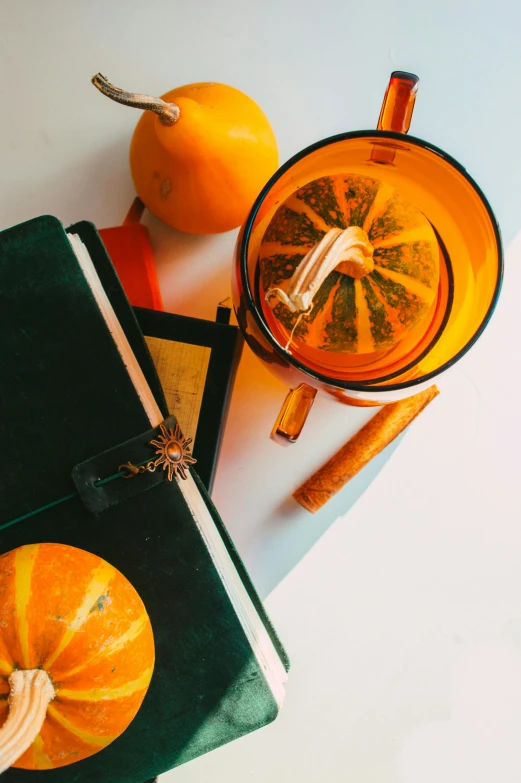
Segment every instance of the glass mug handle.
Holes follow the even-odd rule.
[[[378,130],[390,131],[404,134],[408,132],[414,107],[419,79],[415,74],[395,70],[391,75],[389,83],[383,101],[377,126]],[[284,444],[294,443],[300,435],[314,400],[317,390],[307,384],[303,383],[289,392],[280,411],[271,433],[272,439]],[[371,161],[382,164],[392,164],[395,157],[395,149],[389,145],[375,144],[371,156]]]
[[[416,75],[406,72],[396,71],[391,74],[390,80],[383,101],[377,126],[377,130],[389,131],[406,134],[409,129],[416,98],[419,79]],[[396,152],[392,145],[382,143],[374,143],[370,161],[382,164],[393,164]]]

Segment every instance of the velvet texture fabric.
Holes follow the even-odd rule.
[[[96,515],[89,512],[78,496],[0,531],[0,554],[26,543],[61,542],[93,552],[115,566],[131,581],[145,603],[154,631],[156,659],[153,679],[140,711],[123,735],[92,757],[63,768],[39,772],[8,769],[2,780],[14,783],[140,783],[272,721],[277,716],[277,706],[176,481],[163,482]],[[74,466],[151,428],[149,422],[61,226],[54,217],[40,217],[0,234],[0,525],[76,491],[70,474]],[[71,228],[87,245],[101,279],[160,405],[167,414],[154,369],[132,312],[93,225],[80,224]],[[287,660],[241,562],[201,483],[197,482],[240,573],[286,665]]]

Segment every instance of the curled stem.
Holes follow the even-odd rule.
[[[266,300],[272,308],[281,300],[291,312],[309,312],[313,305],[314,296],[329,274],[335,269],[355,279],[360,279],[371,273],[374,269],[373,248],[365,231],[357,226],[351,226],[346,229],[332,228],[323,237],[307,254],[300,262],[293,273],[286,291],[277,287],[269,289],[266,295]]]
[[[47,673],[39,668],[29,670],[15,670],[8,678],[10,687],[9,702],[9,713],[6,721],[0,730],[0,774],[17,761],[20,757],[32,744],[40,731],[45,718],[48,705],[55,695],[54,688]]]
[[[103,94],[118,103],[140,109],[153,111],[158,115],[161,123],[167,126],[173,125],[179,119],[180,113],[179,107],[173,103],[168,103],[159,98],[157,98],[143,94],[137,94],[125,91],[111,84],[106,77],[99,72],[91,80],[95,87]]]

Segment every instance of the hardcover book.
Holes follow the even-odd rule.
[[[46,757],[48,769],[40,772],[9,768],[4,780],[23,783],[40,779],[55,783],[140,783],[274,720],[282,706],[288,659],[224,526],[195,472],[167,482],[165,470],[124,479],[120,464],[147,458],[147,442],[168,414],[154,366],[133,313],[95,228],[89,223],[77,223],[66,232],[57,219],[43,216],[0,233],[0,333],[3,339],[0,360],[0,554],[29,543],[58,542],[96,553],[121,571],[141,595],[152,624],[156,653],[154,674],[142,707],[126,731],[103,749],[83,761],[60,767],[51,746],[39,741],[38,752]],[[67,730],[76,731],[72,721]]]

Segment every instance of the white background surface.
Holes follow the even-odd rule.
[[[310,516],[290,500],[291,492],[357,430],[370,414],[319,398],[300,441],[288,450],[271,443],[267,435],[286,391],[246,349],[238,375],[214,496],[293,660],[285,709],[275,724],[161,777],[177,783],[266,781],[296,783],[518,783],[521,779],[521,546],[520,381],[521,235],[521,191],[519,5],[513,1],[420,0],[356,2],[201,0],[76,2],[0,0],[0,229],[43,213],[56,214],[65,224],[87,218],[101,227],[120,223],[133,197],[126,152],[137,115],[102,98],[88,81],[98,69],[123,88],[159,94],[180,84],[202,80],[224,81],[246,91],[265,109],[278,136],[282,161],[311,142],[340,131],[374,126],[391,69],[418,72],[421,82],[411,131],[457,156],[482,186],[496,211],[508,250],[504,292],[494,319],[480,342],[442,384],[442,393],[398,443],[377,459],[319,514]],[[218,301],[227,295],[235,232],[217,237],[188,237],[148,219],[167,309],[212,318]]]

